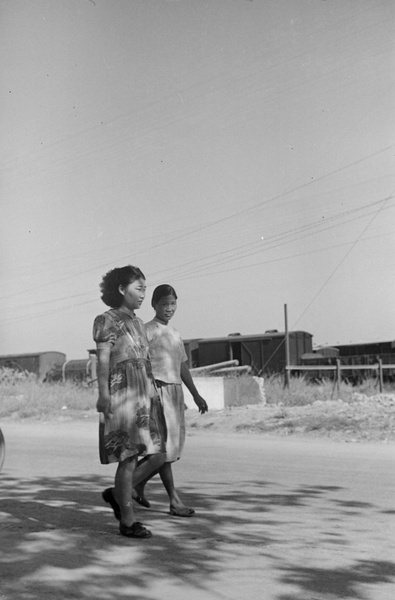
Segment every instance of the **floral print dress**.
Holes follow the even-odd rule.
[[[96,317],[93,328],[93,336],[98,349],[110,347],[110,361],[109,384],[112,414],[106,418],[102,413],[99,434],[100,461],[104,464],[122,461],[129,457],[139,455],[143,456],[166,451],[166,427],[160,400],[154,385],[148,351],[148,343],[143,322],[136,316],[132,317],[118,309],[112,309]]]

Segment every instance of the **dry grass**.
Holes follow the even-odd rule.
[[[275,375],[265,379],[265,388],[266,400],[268,404],[272,404],[288,406],[301,406],[312,404],[317,401],[321,401],[336,400],[340,398],[345,402],[353,402],[356,394],[361,394],[365,396],[376,396],[379,392],[377,381],[374,379],[368,379],[364,381],[359,385],[355,386],[342,381],[338,389],[335,382],[327,380],[317,383],[313,383],[306,380],[302,377],[291,378],[290,384],[289,388],[284,388],[284,380],[282,376]],[[395,393],[395,384],[386,384],[384,393]]]
[[[97,398],[97,391],[71,382],[49,384],[38,382],[35,376],[28,374],[15,373],[9,369],[0,369],[0,418],[11,417],[15,419],[33,418],[40,419],[45,419],[58,416],[62,414],[81,416],[88,411],[94,411]]]
[[[266,404],[230,407],[220,411],[212,411],[202,416],[195,411],[187,411],[187,424],[189,429],[203,429],[229,433],[234,432],[285,436],[289,435],[307,437],[329,437],[340,441],[358,441],[395,442],[395,393],[394,385],[387,385],[385,390],[380,394],[375,380],[368,380],[355,387],[343,382],[338,393],[337,386],[328,380],[315,385],[306,381],[302,378],[292,378],[289,389],[284,389],[283,377],[274,376],[265,379]]]
[[[379,396],[375,380],[366,381],[357,388],[342,382],[339,395],[333,382],[325,381],[319,384],[308,383],[302,378],[291,378],[290,388],[284,388],[283,378],[278,375],[265,379],[266,404],[245,406],[210,412],[203,416],[195,411],[187,411],[187,424],[190,429],[210,429],[231,432],[243,432],[284,435],[295,434],[340,437],[351,439],[392,440],[395,435],[395,400],[394,385],[388,386],[384,395]],[[96,408],[97,390],[68,382],[51,384],[38,382],[34,376],[16,373],[4,368],[0,373],[0,419],[32,419],[43,420],[97,418]]]

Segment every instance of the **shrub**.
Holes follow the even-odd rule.
[[[335,381],[323,380],[319,383],[315,383],[305,379],[304,377],[291,377],[289,387],[284,387],[284,377],[281,375],[275,375],[265,378],[265,390],[266,400],[268,404],[282,404],[286,406],[301,406],[313,403],[317,401],[335,400],[340,399],[346,402],[352,402],[356,393],[372,396],[379,393],[376,379],[366,379],[361,384],[354,386],[344,381],[340,382],[339,391]],[[394,386],[386,385],[390,388]]]
[[[51,384],[39,382],[33,374],[21,374],[10,369],[0,369],[0,417],[6,417],[13,416],[21,418],[45,418],[59,414],[62,410],[83,412],[95,409],[97,394],[96,390],[82,386],[72,382],[63,382]]]

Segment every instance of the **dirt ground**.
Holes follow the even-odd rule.
[[[208,412],[203,418],[194,410],[187,411],[187,421],[190,428],[220,431],[225,432],[246,432],[264,435],[274,435],[310,438],[328,438],[347,442],[368,441],[390,443],[395,441],[395,394],[380,394],[370,397],[360,394],[354,394],[350,403],[340,400],[319,401],[303,406],[286,407],[281,405],[254,405],[231,408],[224,411]]]
[[[121,537],[111,512],[101,499],[101,491],[112,483],[115,467],[99,465],[97,453],[97,415],[88,414],[77,420],[64,414],[55,421],[26,422],[6,421],[1,424],[7,443],[6,460],[0,478],[0,600],[82,599],[87,600],[226,600],[253,599],[276,600],[392,600],[395,596],[395,445],[390,441],[346,443],[332,435],[319,439],[310,434],[260,433],[251,426],[274,409],[251,407],[225,414],[208,415],[188,414],[188,432],[184,457],[173,467],[177,483],[184,500],[197,511],[191,520],[170,517],[166,496],[158,478],[152,481],[147,492],[153,507],[149,510],[138,508],[138,518],[154,531],[151,540],[132,540]]]

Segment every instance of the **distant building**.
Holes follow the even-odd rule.
[[[285,333],[273,329],[262,334],[245,335],[241,334],[233,334],[222,337],[184,340],[186,352],[190,369],[237,359],[241,366],[251,365],[253,375],[260,375],[283,372],[286,364],[286,352]],[[290,364],[297,365],[302,363],[301,358],[303,354],[312,352],[312,334],[302,331],[290,331],[288,335]]]
[[[0,356],[0,368],[10,368],[16,371],[24,372],[25,371],[35,374],[39,380],[43,380],[49,371],[55,367],[60,367],[66,362],[66,354],[61,352],[51,351],[46,352],[31,353],[12,355],[6,355]]]

